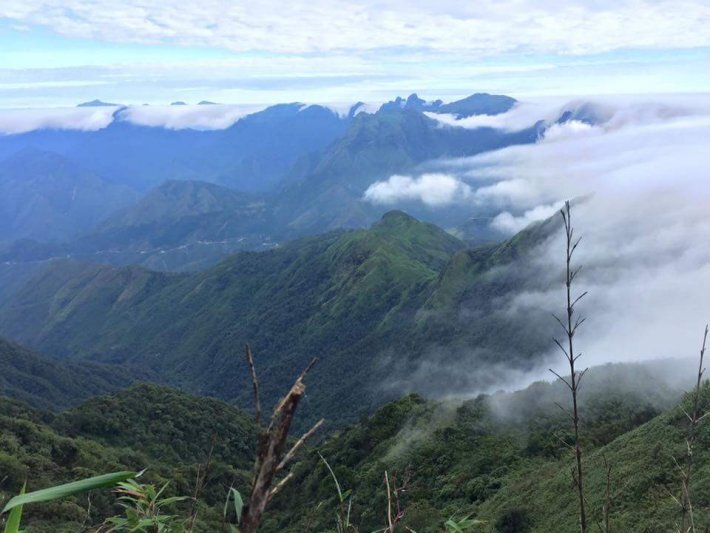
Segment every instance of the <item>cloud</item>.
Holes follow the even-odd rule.
[[[482,206],[500,210],[491,222],[496,229],[512,234],[533,221],[554,214],[564,199],[576,198],[572,210],[575,235],[583,237],[574,257],[574,265],[583,267],[573,286],[575,295],[589,291],[576,310],[588,319],[575,335],[576,351],[582,353],[577,367],[595,366],[609,362],[631,362],[690,357],[696,363],[704,326],[710,319],[710,194],[707,171],[710,166],[710,97],[671,97],[640,105],[638,99],[624,98],[604,100],[604,123],[594,127],[573,121],[559,126],[535,144],[511,147],[473,157],[431,164],[451,180],[469,185],[472,210]],[[552,341],[537,343],[558,332],[551,313],[563,314],[566,302],[563,280],[565,245],[560,232],[511,265],[498,267],[489,276],[500,275],[511,292],[496,292],[495,300],[473,298],[469,307],[463,297],[455,319],[471,328],[490,316],[496,325],[482,337],[486,341],[442,346],[434,341],[417,360],[404,362],[393,354],[384,354],[382,375],[398,376],[381,387],[387,392],[417,391],[436,397],[451,395],[469,396],[502,388],[517,389],[539,379],[552,379],[548,367],[564,374],[566,362]],[[517,339],[527,339],[524,349],[503,337],[514,331]],[[420,313],[422,319],[440,320],[437,309]],[[692,370],[683,364],[686,378],[692,377]]]
[[[431,113],[424,113],[430,118],[446,126],[452,126],[473,129],[484,127],[494,128],[509,131],[518,131],[529,127],[541,120],[553,120],[559,113],[562,102],[554,99],[546,101],[531,101],[519,102],[509,111],[495,115],[479,115],[458,119],[454,115]]]
[[[162,106],[135,106],[125,107],[117,111],[117,107],[97,107],[0,110],[0,134],[16,134],[41,129],[56,129],[94,131],[107,127],[115,120],[120,120],[143,126],[176,129],[216,130],[228,128],[245,116],[260,110],[265,106],[207,105],[194,105],[176,106],[164,105]]]
[[[76,108],[5,110],[0,110],[0,134],[17,134],[39,129],[73,129],[85,131],[95,131],[106,127],[112,122],[116,107],[98,107],[96,108]]]
[[[335,0],[295,0],[286,7],[278,0],[246,4],[227,0],[208,0],[193,4],[168,0],[128,0],[118,3],[107,0],[4,0],[0,8],[0,16],[21,24],[43,25],[67,37],[98,39],[118,42],[216,47],[241,52],[266,51],[281,54],[306,54],[337,50],[366,51],[401,49],[417,49],[485,55],[526,52],[576,54],[594,54],[622,48],[690,48],[710,45],[705,22],[710,13],[710,6],[702,0],[629,0],[588,3],[581,0],[566,2],[518,0],[513,4],[485,0],[469,6],[453,0],[413,3],[402,0],[361,0],[348,4],[345,17],[342,3]]]
[[[589,291],[579,310],[590,318],[579,332],[578,347],[584,354],[583,364],[671,357],[691,356],[698,351],[702,327],[710,318],[710,209],[710,194],[706,171],[710,164],[707,142],[710,137],[710,114],[706,100],[693,108],[693,101],[665,102],[644,110],[620,102],[605,125],[585,128],[573,122],[562,125],[535,145],[513,147],[457,162],[460,172],[483,173],[489,179],[496,179],[497,200],[518,211],[525,210],[521,218],[503,212],[493,222],[516,231],[529,215],[541,215],[553,202],[590,195],[573,208],[574,226],[583,239],[575,260],[585,267],[576,284],[577,291]],[[512,317],[561,310],[564,299],[559,282],[563,245],[558,237],[542,247],[534,268],[541,287],[557,286],[556,291],[542,288],[517,295],[508,307]],[[560,360],[551,352],[552,360]]]
[[[513,234],[519,232],[532,223],[547,219],[556,214],[562,206],[564,202],[559,202],[549,205],[541,205],[531,209],[527,210],[521,215],[516,216],[507,211],[498,214],[491,222],[492,227],[504,234]]]
[[[386,205],[404,201],[416,200],[432,207],[439,207],[466,200],[471,194],[471,188],[466,184],[456,178],[446,174],[436,173],[431,173],[415,177],[396,175],[391,176],[388,180],[374,183],[364,193],[365,200],[378,204]]]
[[[229,128],[241,118],[262,109],[262,106],[210,105],[187,105],[183,106],[135,106],[124,109],[119,115],[121,119],[138,125],[171,129],[182,129],[215,130]]]

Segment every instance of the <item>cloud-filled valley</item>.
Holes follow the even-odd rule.
[[[584,268],[576,283],[577,292],[590,291],[578,308],[589,319],[580,330],[578,344],[584,365],[673,357],[691,357],[700,349],[701,333],[710,311],[710,192],[707,173],[710,166],[710,114],[706,99],[673,97],[650,104],[636,102],[629,98],[603,101],[596,105],[584,104],[584,113],[594,115],[595,124],[577,120],[551,125],[536,144],[510,147],[468,158],[428,163],[425,173],[393,177],[369,187],[364,200],[391,204],[415,198],[426,205],[449,206],[468,204],[474,212],[495,205],[500,213],[488,223],[509,236],[536,220],[543,220],[556,213],[564,199],[573,199],[574,226],[582,239],[576,260]],[[523,320],[562,311],[564,301],[562,288],[563,244],[558,237],[546,243],[526,268],[535,274],[540,287],[557,286],[556,290],[545,289],[524,291],[504,303],[511,320]],[[519,108],[499,117],[474,117],[461,121],[466,128],[485,122],[523,127],[536,119],[519,120],[527,111]],[[470,365],[465,354],[460,354],[461,367],[448,363],[418,371],[431,376],[432,369],[455,376]],[[560,367],[561,356],[550,341],[549,362]],[[529,379],[546,377],[548,363],[542,363]],[[506,373],[492,370],[497,380]],[[548,116],[559,116],[564,105]]]

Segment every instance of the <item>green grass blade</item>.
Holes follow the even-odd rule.
[[[135,472],[124,471],[94,477],[29,493],[16,496],[7,503],[2,511],[3,514],[10,511],[16,507],[28,504],[55,500],[88,491],[115,485],[119,482],[129,479],[135,476]]]
[[[5,527],[5,533],[19,533],[19,529],[21,521],[23,506],[19,505],[12,510],[9,515]],[[25,482],[19,495],[24,495],[26,488],[26,482]]]
[[[323,456],[319,453],[317,453],[327,468],[331,476],[335,483],[340,502],[343,503],[344,501],[344,496],[337,478],[334,472],[329,464]]]

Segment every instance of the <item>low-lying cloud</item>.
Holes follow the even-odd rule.
[[[439,207],[448,205],[452,203],[464,201],[470,197],[472,191],[470,186],[453,176],[440,173],[429,173],[416,177],[397,175],[391,176],[388,180],[376,183],[369,187],[365,193],[365,199],[376,204],[387,205],[402,201],[417,200],[431,207]]]
[[[576,337],[582,365],[697,356],[704,324],[710,320],[710,191],[708,171],[710,167],[710,96],[682,99],[678,97],[644,107],[628,99],[604,102],[597,110],[603,118],[597,126],[574,120],[548,129],[546,135],[535,144],[510,147],[468,158],[436,163],[433,167],[445,178],[427,184],[433,187],[446,182],[468,187],[471,210],[493,206],[500,211],[489,224],[511,235],[529,223],[553,215],[562,201],[574,198],[573,223],[582,240],[574,261],[584,268],[575,283],[575,292],[590,291],[577,308],[587,319]],[[551,314],[563,312],[565,302],[562,275],[564,264],[564,245],[559,234],[532,254],[524,266],[532,279],[527,288],[500,303],[512,323],[531,320],[552,320]],[[489,372],[485,364],[476,365],[477,355],[473,352],[445,358],[449,365],[421,370],[451,376]],[[564,372],[564,359],[550,340],[548,352],[539,354],[541,365],[530,377],[545,377],[548,365]],[[414,176],[408,181],[419,184],[419,197],[437,195]],[[390,180],[387,199],[399,197]],[[415,368],[411,379],[418,380],[420,373]],[[483,391],[477,384],[472,393]],[[500,372],[490,372],[493,380]]]
[[[171,129],[219,130],[228,128],[245,116],[263,109],[263,106],[213,105],[169,105],[167,106],[138,106],[125,108],[120,114],[121,119],[138,125]]]
[[[125,121],[138,125],[178,130],[183,129],[208,130],[226,129],[245,116],[263,109],[265,106],[247,105],[173,105],[147,106],[119,107],[110,106],[37,109],[10,109],[0,110],[0,134],[16,134],[43,129],[55,129],[89,131],[96,131],[107,127],[114,121]]]
[[[42,129],[71,129],[85,131],[95,131],[106,127],[113,121],[113,115],[116,111],[116,107],[98,107],[94,108],[76,108],[0,110],[0,134],[17,134]]]

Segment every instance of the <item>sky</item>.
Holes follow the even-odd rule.
[[[0,5],[0,108],[27,108],[71,106],[95,98],[125,104],[164,104],[177,100],[195,103],[203,99],[242,106],[294,101],[327,103],[388,100],[397,95],[418,92],[422,97],[448,100],[476,92],[506,93],[520,98],[559,95],[589,95],[703,92],[710,88],[710,2],[706,0],[529,0],[461,2],[457,0],[362,0],[358,1],[308,0],[237,2],[230,0],[204,0],[197,2],[167,0],[1,0]]]

